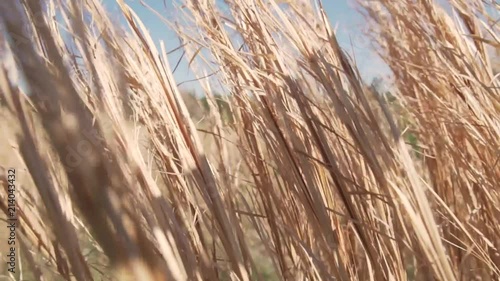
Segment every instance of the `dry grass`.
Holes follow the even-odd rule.
[[[448,0],[458,15],[454,18],[434,1],[359,1],[373,29],[375,46],[394,73],[396,101],[390,102],[364,85],[350,59],[341,49],[320,5],[303,0],[278,4],[273,0],[226,0],[224,11],[211,0],[185,0],[183,25],[176,25],[187,56],[200,78],[207,75],[206,63],[217,66],[212,80],[201,79],[211,110],[199,123],[194,123],[173,77],[163,43],[159,50],[135,13],[122,0],[117,1],[128,26],[126,32],[110,21],[99,1],[27,0],[0,3],[3,35],[1,56],[16,58],[17,65],[3,63],[0,75],[2,114],[4,138],[14,143],[1,157],[3,169],[13,166],[27,171],[18,184],[19,241],[23,276],[11,276],[31,280],[444,280],[498,280],[500,273],[499,195],[499,79],[493,72],[491,49],[498,51],[500,42],[492,11],[498,11],[498,4],[475,0]],[[224,86],[231,111],[231,122],[221,115],[211,89],[216,81]],[[15,69],[23,74],[29,92],[26,96],[8,73]],[[418,138],[418,147],[405,144],[408,131]],[[5,212],[6,192],[0,192],[0,205]]]

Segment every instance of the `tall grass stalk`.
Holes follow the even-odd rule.
[[[24,278],[31,280],[455,280],[496,280],[500,278],[499,193],[499,79],[493,70],[494,52],[500,45],[494,17],[499,5],[477,0],[449,0],[444,7],[433,1],[358,1],[370,25],[374,47],[395,75],[391,101],[365,84],[347,53],[341,48],[320,3],[307,1],[243,0],[185,0],[179,9],[183,22],[175,25],[190,66],[198,77],[210,108],[199,123],[194,121],[170,69],[166,50],[176,46],[157,45],[140,19],[123,0],[116,0],[125,26],[112,21],[99,1],[24,0],[0,2],[1,36],[0,102],[5,138],[13,140],[8,152],[19,157],[5,160],[4,169],[14,164],[23,174],[18,196],[19,236]],[[0,207],[6,212],[7,179],[1,177]],[[411,131],[417,143],[407,144],[407,133]],[[216,96],[213,87],[223,87],[224,96]],[[219,111],[220,98],[225,99],[226,112]],[[20,73],[22,83],[11,74]]]

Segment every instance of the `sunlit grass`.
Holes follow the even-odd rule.
[[[206,61],[218,69],[210,79],[199,79],[205,96],[188,99],[176,86],[163,43],[158,49],[141,21],[125,3],[117,0],[127,27],[111,22],[98,0],[77,1],[27,0],[16,4],[0,2],[3,36],[27,40],[2,40],[2,52],[16,57],[17,65],[3,63],[0,73],[2,128],[1,168],[16,167],[26,175],[19,183],[19,241],[26,250],[21,253],[23,279],[34,280],[451,280],[498,280],[500,271],[499,202],[499,82],[494,70],[492,48],[499,48],[498,27],[490,17],[493,6],[483,9],[483,1],[448,1],[459,12],[456,20],[433,1],[359,1],[373,30],[370,36],[395,77],[390,96],[375,92],[361,80],[354,64],[341,49],[321,7],[305,1],[281,3],[252,0],[227,0],[223,13],[213,0],[185,0],[183,23],[176,27],[191,67],[199,78],[207,77]],[[23,94],[8,73],[14,68],[23,73],[30,96]],[[6,192],[0,192],[0,205],[5,213]],[[224,88],[224,95],[213,92],[214,83]]]

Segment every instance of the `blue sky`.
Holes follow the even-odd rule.
[[[352,0],[324,0],[323,5],[333,27],[337,26],[337,37],[342,47],[352,55],[354,54],[358,67],[363,78],[369,82],[374,77],[387,75],[389,73],[386,66],[370,49],[363,37],[363,29],[365,24],[362,16],[356,11],[354,1]],[[162,39],[165,43],[167,50],[171,50],[179,46],[179,42],[174,31],[170,30],[158,16],[154,14],[147,8],[142,5],[139,0],[124,0],[136,12],[150,32],[153,39],[157,42]],[[166,18],[173,18],[176,14],[175,6],[171,0],[145,0],[146,3],[161,14]],[[195,78],[188,68],[186,60],[184,60],[173,75],[178,83]],[[116,6],[115,0],[103,0],[103,3],[112,14],[118,14],[119,12]],[[169,57],[169,62],[172,67],[176,64],[182,52],[174,52]],[[200,89],[196,82],[191,83],[183,83],[183,88],[193,89],[199,93]]]

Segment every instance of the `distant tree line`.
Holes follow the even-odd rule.
[[[198,96],[193,92],[183,92],[182,95],[187,108],[190,114],[191,118],[196,121],[200,120],[210,112],[210,108],[209,99],[205,96]],[[234,120],[232,112],[229,104],[226,99],[228,98],[216,93],[214,97],[215,104],[223,121],[231,124]]]

